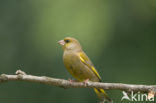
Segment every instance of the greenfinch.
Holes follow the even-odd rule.
[[[82,82],[88,80],[94,82],[101,82],[101,78],[99,74],[95,68],[91,61],[82,49],[80,43],[75,38],[69,37],[68,37],[64,38],[65,39],[59,41],[58,43],[62,46],[64,52],[63,55],[63,61],[66,68],[71,75],[79,81]],[[112,101],[107,95],[103,89],[94,88],[94,90],[99,98],[100,102],[100,103],[104,103],[106,99],[109,103],[112,103]]]

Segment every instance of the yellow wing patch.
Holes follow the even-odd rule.
[[[94,67],[92,66],[91,68],[96,75],[97,75],[101,82],[101,77],[100,76]]]
[[[80,57],[80,60],[91,69],[100,80],[101,80],[101,78],[97,71],[94,67],[93,65],[87,56],[82,52],[79,53]]]

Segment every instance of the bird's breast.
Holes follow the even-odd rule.
[[[64,53],[63,59],[64,63],[65,66],[69,73],[75,78],[80,81],[85,81],[83,80],[90,79],[92,81],[98,81],[98,80],[97,76],[92,72],[94,71],[91,71],[91,69],[83,63],[80,59],[78,54],[74,53]]]
[[[73,53],[69,53],[67,54],[68,53],[64,54],[63,59],[64,64],[67,69],[71,69],[74,70],[78,65],[79,67],[80,60],[79,60],[77,55]]]

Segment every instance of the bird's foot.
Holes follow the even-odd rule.
[[[69,78],[68,81],[72,83],[72,82],[76,82],[76,80],[73,80]]]
[[[82,82],[86,85],[85,86],[88,84],[89,80],[89,79],[87,79]]]

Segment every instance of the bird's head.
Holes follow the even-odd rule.
[[[71,50],[74,51],[80,51],[81,50],[81,46],[79,42],[77,42],[79,41],[74,38],[70,37],[66,37],[62,40],[58,41],[58,43],[62,46],[64,51],[66,50],[71,51]]]

